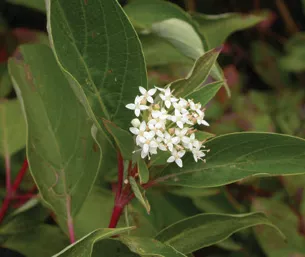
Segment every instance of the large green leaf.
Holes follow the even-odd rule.
[[[187,78],[178,80],[171,83],[171,89],[175,91],[174,92],[175,96],[183,97],[187,97],[200,88],[199,88],[207,78],[212,68],[216,61],[219,54],[219,49],[213,49],[206,53],[196,61],[191,72]]]
[[[167,244],[164,244],[152,238],[138,237],[122,236],[121,238],[120,236],[120,241],[127,245],[131,251],[140,255],[140,256],[159,257],[186,257],[186,256]]]
[[[90,257],[92,253],[94,243],[99,240],[100,240],[126,232],[131,230],[133,228],[127,227],[126,228],[108,229],[100,229],[96,230],[85,236],[79,240],[75,243],[69,246],[63,250],[59,253],[53,256],[54,257]]]
[[[295,137],[285,135],[269,133],[259,133],[251,132],[247,133],[234,133],[216,137],[210,140],[206,144],[206,148],[211,150],[207,154],[206,163],[202,162],[195,163],[191,155],[185,157],[183,163],[183,169],[170,165],[163,171],[162,176],[157,179],[157,181],[173,185],[180,185],[192,187],[215,187],[232,183],[250,176],[269,176],[301,174],[305,173],[305,140]]]
[[[248,214],[233,215],[225,214],[201,214],[185,219],[170,226],[161,231],[156,237],[156,239],[172,246],[179,251],[186,254],[197,250],[220,242],[226,239],[234,233],[243,229],[262,224],[270,226],[280,232],[268,219],[263,213],[250,213]]]
[[[193,23],[192,22],[191,16],[178,6],[169,2],[161,0],[133,0],[124,7],[126,13],[132,22],[135,27],[143,29],[150,30],[152,25],[152,24],[164,21],[165,20],[174,18],[182,20],[189,23]]]
[[[74,216],[86,198],[95,180],[99,168],[101,157],[101,152],[95,140],[96,127],[92,126],[92,122],[88,117],[83,106],[78,101],[63,74],[59,68],[49,47],[42,45],[23,45],[15,57],[9,60],[9,69],[15,88],[24,110],[27,122],[27,156],[31,172],[44,200],[54,210],[57,215],[66,219]]]
[[[3,157],[4,155],[8,156],[13,154],[24,147],[25,147],[26,137],[26,126],[25,122],[20,105],[19,100],[5,100],[0,103],[0,153]]]
[[[252,209],[256,211],[260,211],[264,212],[275,225],[277,225],[287,238],[286,240],[274,233],[273,229],[263,226],[258,226],[255,230],[255,234],[258,241],[265,253],[269,257],[288,257],[286,256],[305,257],[305,241],[304,236],[300,234],[299,229],[299,220],[297,216],[289,206],[278,200],[272,199],[256,198],[253,202]]]
[[[248,28],[253,26],[267,18],[267,13],[265,12],[255,14],[246,14],[248,15],[237,13],[227,13],[216,15],[208,15],[196,13],[192,17],[198,22],[199,26],[199,30],[202,34],[206,40],[207,46],[208,44],[209,49],[214,48],[223,44],[227,37],[234,32]]]
[[[7,68],[7,64],[1,63],[0,66],[0,98],[3,98],[7,96],[12,90],[12,85],[8,72]]]
[[[25,232],[16,234],[10,236],[6,242],[1,245],[4,247],[15,250],[21,253],[27,257],[34,257],[51,256],[59,251],[68,245],[68,241],[66,236],[62,232],[59,228],[51,225],[38,225],[40,226],[33,227],[29,230]]]
[[[134,101],[136,95],[140,86],[147,88],[147,81],[145,64],[140,43],[135,31],[116,0],[111,1],[107,0],[95,0],[85,1],[73,0],[69,1],[55,0],[47,0],[48,28],[51,43],[58,62],[63,70],[73,82],[75,92],[79,97],[93,119],[102,126],[101,117],[114,122],[121,127],[125,128],[132,118],[133,114],[126,109],[125,105]]]
[[[95,243],[91,257],[96,257],[138,257],[139,255],[132,252],[130,250],[128,247],[118,240],[114,239],[104,239],[106,240],[102,240]]]

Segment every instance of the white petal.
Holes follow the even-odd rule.
[[[161,94],[159,95],[162,100],[164,101],[166,98],[163,94]]]
[[[179,128],[183,129],[183,123],[180,121],[177,122],[178,127],[181,127]]]
[[[199,162],[198,161],[196,154],[193,154],[193,155],[195,162]]]
[[[162,144],[159,144],[158,146],[160,150],[165,151],[168,149]]]
[[[148,91],[148,93],[151,97],[152,96],[156,93],[157,89],[155,88],[151,89]]]
[[[168,148],[172,153],[173,150],[173,145],[174,144],[170,143],[166,145],[168,146]]]
[[[143,149],[141,153],[141,158],[144,159],[148,154],[148,152],[144,152]]]
[[[146,89],[140,86],[139,89],[139,90],[141,93],[141,94],[145,95],[147,91]]]
[[[165,101],[165,106],[168,108],[170,108],[171,104],[172,103],[168,100]]]
[[[176,159],[175,161],[178,166],[182,168],[183,164],[182,165],[182,160],[180,159]]]
[[[144,144],[142,150],[143,152],[148,153],[149,151],[149,145],[148,144]]]
[[[167,161],[169,163],[171,163],[175,161],[175,160],[174,156],[172,156],[168,158]]]
[[[132,104],[127,104],[126,107],[127,108],[131,110],[134,110],[135,108],[135,104],[130,103]]]
[[[129,129],[131,133],[135,134],[133,135],[138,135],[139,133],[139,129],[138,129],[134,127],[130,127]]]
[[[153,103],[154,103],[154,101],[152,97],[150,96],[148,96],[147,99],[148,102]]]
[[[138,118],[140,114],[140,109],[135,109],[135,114]]]
[[[146,129],[146,123],[147,122],[143,121],[140,126],[140,130],[143,131],[147,130]]]
[[[179,137],[173,137],[172,139],[172,143],[176,145],[176,143],[177,145],[179,141]]]
[[[185,155],[185,151],[183,150],[181,151],[180,152],[179,150],[178,155],[180,158],[184,156]]]
[[[141,105],[139,106],[140,110],[145,110],[149,109],[149,107],[145,105]]]
[[[209,122],[208,124],[205,120],[202,120],[201,123],[202,124],[206,126],[209,126]]]
[[[153,148],[157,148],[158,146],[157,142],[153,141],[151,141],[149,146]]]
[[[137,141],[141,143],[142,144],[144,144],[146,142],[146,138],[142,136],[138,136],[137,139]]]

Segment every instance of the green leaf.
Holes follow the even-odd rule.
[[[219,81],[217,82],[211,83],[203,86],[189,95],[188,97],[189,99],[193,99],[194,102],[199,102],[204,106],[215,96],[224,83],[223,81]]]
[[[126,104],[133,102],[140,86],[147,88],[146,68],[140,43],[136,33],[130,23],[117,1],[101,0],[80,1],[76,0],[66,1],[61,1],[47,0],[48,31],[53,49],[57,59],[62,69],[73,83],[74,90],[98,126],[102,127],[102,117],[113,122],[123,128],[128,126],[134,114],[125,108]]]
[[[214,49],[206,53],[196,61],[190,74],[187,78],[178,80],[171,83],[171,87],[174,92],[175,96],[180,97],[187,97],[195,91],[199,89],[199,88],[202,84],[207,78],[212,68],[216,61],[219,54],[219,49]]]
[[[54,210],[57,215],[65,219],[73,217],[77,212],[85,200],[94,182],[100,166],[101,152],[95,140],[96,127],[92,126],[92,122],[88,117],[83,107],[78,101],[63,74],[59,68],[49,47],[42,45],[22,45],[15,57],[9,60],[9,71],[19,99],[22,103],[27,122],[27,156],[31,172],[45,202]]]
[[[151,66],[155,66],[166,65],[171,63],[192,64],[193,62],[192,60],[181,53],[171,44],[164,39],[152,34],[147,35],[140,35],[140,39],[142,44],[143,50],[145,57],[146,64],[149,68]]]
[[[193,23],[191,16],[178,6],[169,2],[161,0],[133,0],[124,7],[126,13],[135,27],[145,29],[150,31],[152,24],[160,22],[169,19],[174,18],[182,20],[186,22]]]
[[[211,150],[207,154],[206,163],[202,162],[195,163],[192,156],[186,156],[183,161],[183,168],[180,169],[174,165],[169,165],[162,173],[162,177],[157,178],[158,182],[173,185],[178,185],[201,188],[221,186],[235,182],[250,176],[266,176],[293,175],[305,173],[305,140],[295,137],[279,134],[250,132],[248,133],[234,133],[216,137],[210,140],[205,144],[206,148]]]
[[[0,154],[7,157],[15,153],[25,147],[26,139],[26,126],[25,122],[20,105],[19,100],[5,100],[0,103],[0,138],[1,142],[0,147]]]
[[[104,239],[106,240],[99,241],[95,243],[91,257],[96,257],[138,257],[139,255],[134,253],[130,251],[128,247],[118,240],[112,239]]]
[[[133,177],[130,176],[129,179],[130,184],[135,196],[143,206],[146,210],[148,214],[150,213],[150,209],[151,209],[150,205],[144,194],[144,193],[141,192],[139,187],[136,181]]]
[[[8,2],[18,5],[22,5],[26,7],[36,9],[42,12],[45,12],[45,4],[44,0],[8,0]]]
[[[135,146],[134,140],[131,134],[127,131],[120,128],[114,124],[109,121],[105,120],[103,120],[103,122],[107,130],[113,137],[122,155],[124,160],[131,160]]]
[[[280,230],[284,233],[287,239],[285,240],[277,234],[275,234],[273,230],[267,227],[258,226],[255,230],[255,235],[260,245],[265,253],[269,257],[283,257],[292,256],[305,257],[305,241],[304,237],[299,232],[299,220],[297,216],[288,205],[278,200],[274,199],[254,198],[252,209],[256,211],[261,211],[265,213],[274,224],[278,226]]]
[[[213,137],[215,137],[215,134],[213,134],[203,131],[196,131],[195,134],[196,139],[200,141],[204,141]]]
[[[130,227],[125,227],[127,228],[107,229],[99,229],[92,232],[66,248],[57,254],[52,257],[75,257],[73,256],[82,257],[90,257],[92,253],[94,243],[98,240],[100,240],[123,233],[129,231],[134,228]]]
[[[202,41],[200,37],[195,30],[191,24],[182,20],[173,18],[156,23],[154,23],[151,28],[152,32],[160,37],[165,39],[178,49],[182,53],[186,56],[194,60],[198,59],[200,57],[204,54],[204,49]]]
[[[139,158],[137,163],[138,165],[138,170],[140,182],[142,184],[147,183],[149,180],[149,171],[145,161],[141,158]]]
[[[209,15],[196,13],[192,16],[199,25],[199,30],[202,34],[206,40],[207,46],[208,44],[209,49],[217,47],[223,44],[229,35],[237,31],[246,29],[253,26],[266,19],[269,14],[267,12],[263,12],[259,13],[253,14],[229,13],[225,13],[217,15]]]
[[[69,244],[66,236],[62,233],[60,229],[54,226],[50,225],[42,225],[35,227],[30,230],[23,233],[19,233],[11,236],[2,246],[11,249],[15,250],[21,253],[27,257],[33,257],[52,256],[65,247]]]
[[[262,224],[267,225],[273,228],[281,234],[281,233],[268,219],[263,213],[250,213],[248,214],[233,215],[225,214],[201,214],[185,219],[170,226],[161,231],[156,237],[156,239],[172,246],[179,251],[186,254],[197,250],[220,242],[228,238],[236,232],[250,227]]]
[[[161,257],[180,257],[185,256],[185,255],[177,251],[177,250],[170,246],[166,244],[164,244],[156,240],[151,238],[140,237],[121,236],[120,241],[127,245],[131,251],[140,255],[141,256],[145,256],[154,257],[152,256]]]

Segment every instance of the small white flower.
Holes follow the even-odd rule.
[[[188,113],[187,108],[186,110],[188,103],[185,99],[180,98],[179,102],[174,102],[173,105],[175,109],[175,113],[179,112],[179,113],[183,114]]]
[[[184,166],[183,165],[182,160],[181,158],[185,155],[185,151],[183,150],[182,150],[178,152],[175,148],[172,152],[172,156],[168,158],[167,162],[169,163],[176,162],[176,164],[180,167]]]
[[[166,107],[169,108],[170,108],[171,104],[178,101],[178,99],[172,96],[172,94],[170,88],[164,89],[157,88],[163,92],[163,95],[162,93],[159,95],[160,97],[164,102]]]
[[[185,138],[187,133],[189,129],[190,128],[184,128],[182,129],[176,128],[175,131],[176,136],[179,138],[179,142],[183,140],[184,136]]]
[[[197,162],[199,161],[197,160],[201,160],[203,159],[201,158],[205,156],[205,153],[199,149],[195,148],[192,150],[193,157],[196,163]]]
[[[175,115],[173,116],[171,116],[171,120],[177,124],[179,128],[183,129],[185,123],[192,125],[192,121],[191,123],[190,121],[187,114],[175,113]]]
[[[177,145],[179,143],[179,139],[178,137],[174,137],[170,135],[170,134],[166,132],[164,135],[164,137],[163,141],[166,146],[167,146],[170,151],[173,151],[174,145]]]
[[[146,131],[147,126],[145,121],[143,121],[140,125],[140,127],[138,128],[130,128],[130,130],[133,134],[137,135],[136,140],[136,144],[139,145],[141,144],[141,141],[143,141],[144,134]]]
[[[197,122],[198,125],[202,125],[209,126],[209,123],[204,120],[204,113],[203,111],[201,115],[195,114],[192,115],[196,118]]]
[[[199,147],[197,146],[201,144],[200,143],[197,139],[196,141],[195,135],[194,133],[189,136],[191,137],[183,137],[182,141],[185,147],[191,150],[195,147]]]
[[[135,103],[127,104],[126,107],[127,108],[131,110],[134,110],[135,112],[135,114],[138,118],[139,116],[141,111],[149,109],[149,107],[145,105],[142,105],[141,102],[143,100],[142,97],[138,96],[136,96],[135,101]]]
[[[152,110],[152,112],[151,113],[153,118],[156,119],[158,118],[162,120],[166,120],[168,116],[168,112],[163,108],[160,110]]]
[[[149,154],[156,154],[157,152],[158,144],[155,140],[154,138],[155,134],[153,131],[149,131],[151,132],[144,132],[144,133],[143,137],[140,138],[141,148],[142,146],[141,158],[143,158],[144,159],[147,155],[149,158]]]
[[[152,97],[156,92],[157,89],[155,88],[151,89],[147,91],[145,88],[141,87],[139,87],[139,91],[141,92],[143,98],[149,102],[152,103],[154,103],[154,101]]]

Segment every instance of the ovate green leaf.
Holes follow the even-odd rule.
[[[217,48],[206,53],[196,61],[191,72],[187,78],[178,80],[172,83],[171,84],[171,89],[174,90],[174,95],[178,97],[187,97],[193,93],[195,91],[199,89],[199,88],[207,78],[212,68],[216,61],[219,54],[219,50]]]
[[[27,123],[27,156],[31,172],[43,198],[46,202],[55,212],[59,216],[63,218],[70,218],[75,215],[86,198],[95,180],[100,165],[101,153],[99,146],[95,140],[96,132],[96,127],[92,126],[92,122],[88,117],[83,106],[78,101],[64,76],[59,68],[49,47],[42,45],[23,45],[15,57],[9,60],[9,70],[19,99],[22,103]]]
[[[280,232],[268,219],[263,213],[250,213],[248,214],[233,215],[225,214],[201,214],[185,219],[170,226],[161,231],[156,237],[156,239],[172,246],[179,251],[186,254],[197,250],[220,242],[226,239],[234,233],[243,229],[244,229],[261,224],[267,225],[275,229],[274,232]]]
[[[305,140],[295,137],[285,135],[268,133],[251,133],[234,133],[216,137],[206,142],[206,149],[211,149],[206,158],[206,163],[202,162],[195,163],[191,155],[187,156],[183,159],[183,168],[180,169],[174,165],[169,165],[163,172],[161,177],[156,180],[168,184],[202,188],[209,187],[215,187],[232,183],[250,176],[269,176],[286,175],[301,174],[305,173]]]
[[[89,113],[94,120],[102,127],[102,117],[113,122],[123,128],[125,128],[132,118],[133,114],[126,109],[125,105],[134,101],[136,95],[140,86],[147,88],[147,81],[145,64],[140,43],[136,33],[130,23],[117,1],[101,0],[80,1],[76,0],[67,1],[47,0],[48,28],[50,38],[55,55],[62,69],[74,83],[74,89]]]
[[[253,26],[257,24],[267,18],[267,12],[263,12],[256,14],[249,14],[231,13],[227,13],[216,15],[208,15],[196,13],[192,16],[198,22],[199,26],[199,30],[207,41],[207,44],[210,49],[217,47],[224,43],[224,42],[229,35],[237,31],[245,29]]]

